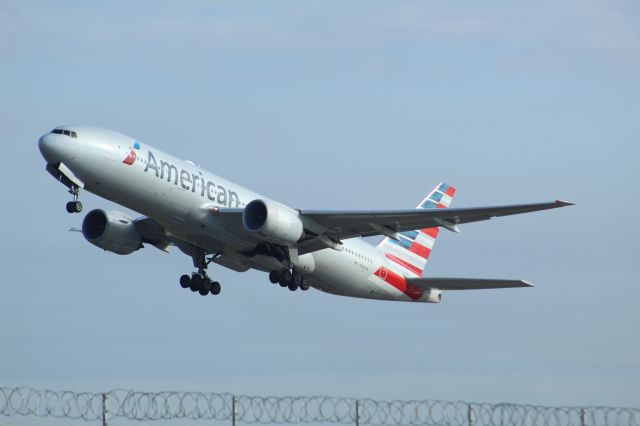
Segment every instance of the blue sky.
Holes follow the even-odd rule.
[[[639,233],[635,221],[640,205],[638,186],[640,70],[640,7],[633,1],[454,2],[434,1],[261,2],[197,1],[182,4],[160,1],[86,3],[8,0],[0,4],[0,128],[3,132],[4,234],[0,296],[0,380],[5,385],[96,390],[116,388],[229,391],[250,394],[329,394],[377,398],[426,398],[546,404],[583,404],[640,405],[639,289],[634,267]],[[294,207],[337,209],[411,208],[441,179],[457,186],[456,207],[564,199],[578,203],[575,207],[463,226],[461,234],[441,233],[425,274],[432,276],[522,278],[537,284],[535,289],[448,293],[442,305],[387,303],[334,297],[313,291],[291,293],[269,285],[264,274],[211,270],[223,284],[222,296],[202,298],[180,289],[176,279],[191,268],[191,260],[177,252],[168,255],[151,248],[124,257],[102,252],[66,229],[79,226],[83,217],[65,213],[66,190],[47,175],[37,147],[37,138],[58,124],[93,124],[121,131]],[[124,209],[84,193],[85,208]]]

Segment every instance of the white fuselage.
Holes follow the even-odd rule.
[[[202,169],[190,161],[181,160],[117,132],[95,128],[74,126],[77,137],[73,138],[60,134],[46,134],[40,140],[40,148],[47,162],[53,164],[64,163],[84,185],[84,189],[138,212],[160,223],[171,238],[213,252],[223,253],[219,263],[239,271],[251,268],[268,271],[277,267],[273,258],[260,255],[249,257],[240,253],[256,247],[256,236],[228,228],[209,213],[212,208],[229,209],[242,209],[253,200],[265,197]],[[402,273],[378,249],[359,238],[343,240],[343,250],[325,249],[301,255],[297,267],[309,280],[312,286],[329,293],[354,297],[389,300],[427,301],[421,290],[404,288]],[[394,275],[394,280],[387,279],[387,274]]]

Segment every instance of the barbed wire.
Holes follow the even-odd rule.
[[[476,403],[432,400],[389,401],[321,396],[288,397],[235,395],[227,393],[183,392],[142,392],[119,389],[103,393],[42,390],[25,387],[13,388],[0,386],[0,415],[11,416],[15,415],[72,419],[91,421],[119,418],[138,421],[186,419],[197,420],[231,420],[235,422],[267,424],[316,423],[329,423],[383,426],[426,425],[453,426],[640,426],[640,409],[607,407],[555,407],[528,405]]]

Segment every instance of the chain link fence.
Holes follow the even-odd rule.
[[[24,387],[18,388],[0,387],[0,416],[30,416],[40,418],[75,419],[98,422],[106,426],[112,420],[125,419],[130,421],[187,420],[227,421],[233,426],[239,423],[278,424],[323,423],[383,426],[426,425],[451,426],[640,426],[640,409],[632,408],[596,407],[554,407],[527,405],[478,403],[431,400],[391,401],[320,396],[287,397],[234,395],[229,393],[180,392],[141,392],[126,390],[114,390],[104,393],[40,390]]]

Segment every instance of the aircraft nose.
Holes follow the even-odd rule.
[[[48,163],[54,163],[59,162],[57,154],[56,143],[55,138],[53,134],[48,133],[40,137],[38,144],[40,152],[45,159]]]
[[[67,157],[69,153],[69,141],[63,140],[65,138],[58,134],[48,133],[42,136],[41,136],[38,143],[40,152],[46,161],[53,164],[69,160],[65,157]]]

